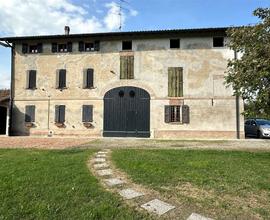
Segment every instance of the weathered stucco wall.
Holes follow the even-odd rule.
[[[205,137],[225,137],[236,138],[236,122],[235,97],[232,97],[232,89],[224,86],[224,76],[228,59],[233,57],[233,52],[226,48],[212,48],[212,38],[204,38],[181,38],[181,49],[169,49],[169,39],[133,40],[134,62],[134,80],[120,80],[120,65],[121,41],[102,41],[100,52],[78,52],[78,40],[73,43],[73,52],[52,54],[50,42],[44,43],[42,54],[21,54],[21,44],[16,44],[15,67],[15,107],[13,125],[16,134],[38,134],[47,135],[49,130],[56,135],[72,135],[101,136],[103,127],[103,96],[109,90],[118,86],[129,85],[140,87],[148,91],[151,96],[151,137],[196,137],[196,132],[201,134],[205,130]],[[170,103],[168,96],[168,67],[183,67],[184,85],[184,103],[190,106],[190,124],[164,124],[164,106]],[[83,126],[81,113],[83,104],[90,104],[94,106],[94,128],[87,129]],[[66,128],[59,128],[54,125],[54,106],[60,104],[66,105]],[[36,122],[34,128],[26,129],[24,123],[24,112],[25,105],[32,105],[36,105]],[[56,88],[56,69],[67,69],[67,88],[61,91]],[[83,71],[87,68],[94,68],[94,89],[83,89]],[[26,74],[29,69],[37,70],[37,90],[26,90]],[[50,115],[48,124],[48,106],[50,98]],[[240,124],[243,125],[243,117]],[[241,110],[244,104],[241,103]]]

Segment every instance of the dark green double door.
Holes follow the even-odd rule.
[[[150,95],[144,90],[140,88],[134,87],[119,87],[111,90],[106,93],[104,97],[104,122],[103,137],[150,137]]]

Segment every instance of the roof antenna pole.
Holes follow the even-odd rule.
[[[119,29],[121,32],[122,28],[122,2],[124,1],[120,0],[119,1]]]

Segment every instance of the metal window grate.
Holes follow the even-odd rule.
[[[180,117],[180,106],[170,106],[170,122],[181,122]]]

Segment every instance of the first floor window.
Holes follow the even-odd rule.
[[[82,114],[82,122],[93,122],[93,106],[91,105],[83,105]]]
[[[189,123],[190,119],[189,118],[189,106],[185,105],[166,105],[165,108],[165,123]]]
[[[65,89],[66,87],[66,71],[65,69],[61,69],[57,71],[57,77],[56,81],[57,79],[56,85],[57,83],[56,87],[59,89]]]
[[[58,123],[64,123],[65,121],[65,105],[56,105],[55,108],[55,122]]]
[[[30,122],[28,123],[32,122],[35,122],[35,106],[33,105],[27,105],[25,108],[25,122]]]
[[[27,86],[26,84],[27,89],[36,89],[36,70],[29,70],[27,73]]]
[[[94,69],[90,68],[85,70],[84,69],[83,75],[84,73],[83,78],[83,88],[85,89],[89,89],[94,87]]]

